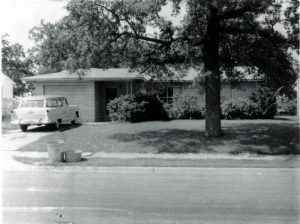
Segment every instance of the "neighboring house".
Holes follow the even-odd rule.
[[[1,93],[2,99],[12,99],[13,97],[13,93],[14,81],[12,80],[7,76],[1,72]]]
[[[67,71],[23,78],[27,82],[33,83],[35,90],[34,95],[59,95],[67,97],[69,104],[79,105],[83,122],[96,122],[109,120],[108,113],[106,106],[110,100],[122,95],[131,94],[135,94],[146,88],[147,79],[140,77],[137,72],[129,72],[128,69],[108,69],[106,70],[93,68],[87,71],[84,76],[80,76],[75,73],[71,73]],[[166,100],[171,101],[173,96],[183,94],[191,94],[201,90],[198,88],[193,87],[193,81],[197,72],[192,72],[180,81],[175,81],[170,84],[168,90],[159,94]],[[227,82],[222,83],[221,94],[222,101],[226,98],[233,98],[245,96],[250,96],[258,88],[258,82],[251,80],[243,80],[236,88],[232,88],[231,84]]]

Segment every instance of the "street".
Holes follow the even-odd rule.
[[[152,168],[101,168],[92,170],[79,168],[63,170],[55,169],[39,169],[27,171],[4,171],[3,176],[3,223],[7,224],[22,223],[71,223],[75,224],[80,223],[88,224],[93,223],[208,223],[214,224],[219,223],[235,223],[294,224],[299,223],[299,169],[281,169],[239,168],[235,169],[225,168]]]

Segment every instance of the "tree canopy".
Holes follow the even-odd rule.
[[[30,76],[34,75],[33,68],[33,64],[31,60],[27,57],[24,51],[23,46],[17,43],[13,44],[12,44],[7,40],[8,36],[7,34],[3,36],[2,37],[2,72],[9,77],[15,82],[14,89],[13,91],[15,96],[21,96],[25,93],[30,91],[32,86],[25,83],[20,79],[23,77]]]
[[[164,0],[157,1],[145,0],[118,0],[114,1],[98,0],[71,0],[66,7],[69,14],[56,23],[44,23],[32,29],[30,36],[37,43],[32,52],[32,56],[45,72],[66,69],[73,71],[77,69],[120,67],[126,66],[137,70],[142,74],[147,74],[157,79],[169,79],[173,77],[176,70],[183,74],[190,68],[197,68],[205,84],[208,116],[206,118],[206,129],[209,135],[220,135],[221,131],[220,120],[220,75],[222,71],[226,72],[227,77],[232,79],[241,78],[243,74],[239,73],[235,68],[240,65],[258,71],[257,75],[275,90],[281,88],[288,93],[294,87],[297,75],[293,66],[292,50],[298,49],[299,37],[297,33],[299,26],[297,21],[299,10],[299,3],[294,0],[287,1],[285,10],[281,1],[273,0]],[[181,23],[177,24],[172,17],[167,17],[162,14],[163,7],[171,7],[173,16],[184,13]],[[280,27],[285,28],[284,32],[280,31]]]

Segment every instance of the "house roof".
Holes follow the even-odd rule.
[[[24,80],[30,82],[56,81],[74,81],[82,79],[83,80],[106,81],[117,81],[124,80],[122,81],[137,80],[146,80],[150,77],[142,77],[138,72],[134,71],[130,71],[126,68],[116,68],[104,69],[92,68],[85,71],[84,75],[80,77],[77,73],[71,73],[66,70],[59,72],[40,75],[22,78]],[[185,76],[181,76],[178,72],[176,75],[176,79],[173,81],[186,82],[190,82],[194,80],[199,75],[200,71],[194,69],[190,69]],[[245,79],[240,81],[259,81],[255,79],[250,75],[246,75]],[[223,80],[226,82],[225,74],[222,74]]]
[[[92,68],[88,70],[87,70],[83,76],[82,75],[82,80],[108,81],[129,80],[143,80],[143,78],[139,76],[138,72],[129,72],[129,70],[125,68],[117,68],[105,69],[107,70],[101,69]],[[34,81],[73,81],[78,80],[80,79],[79,75],[75,73],[71,73],[65,70],[60,72],[41,75],[34,76],[23,78],[23,80],[31,82]]]

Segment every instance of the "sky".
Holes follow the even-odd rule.
[[[66,0],[0,0],[0,32],[1,36],[6,33],[7,33],[11,36],[7,39],[12,43],[19,43],[24,46],[25,49],[32,47],[34,43],[29,40],[28,36],[29,30],[38,25],[43,18],[47,22],[54,22],[58,20],[67,14],[67,12],[64,8],[68,1]]]
[[[64,16],[68,14],[65,7],[69,0],[0,0],[0,34],[1,36],[6,33],[10,36],[8,39],[11,43],[19,43],[24,46],[25,50],[26,50],[34,46],[34,41],[29,40],[28,36],[29,32],[34,26],[38,26],[43,19],[46,22],[53,22],[57,21]],[[171,17],[171,13],[172,9],[171,5],[168,5],[162,9],[161,15],[168,18],[172,20],[175,25],[178,25],[184,16],[184,10],[181,10],[181,14],[175,18]],[[279,25],[278,29],[281,30],[284,28]]]

